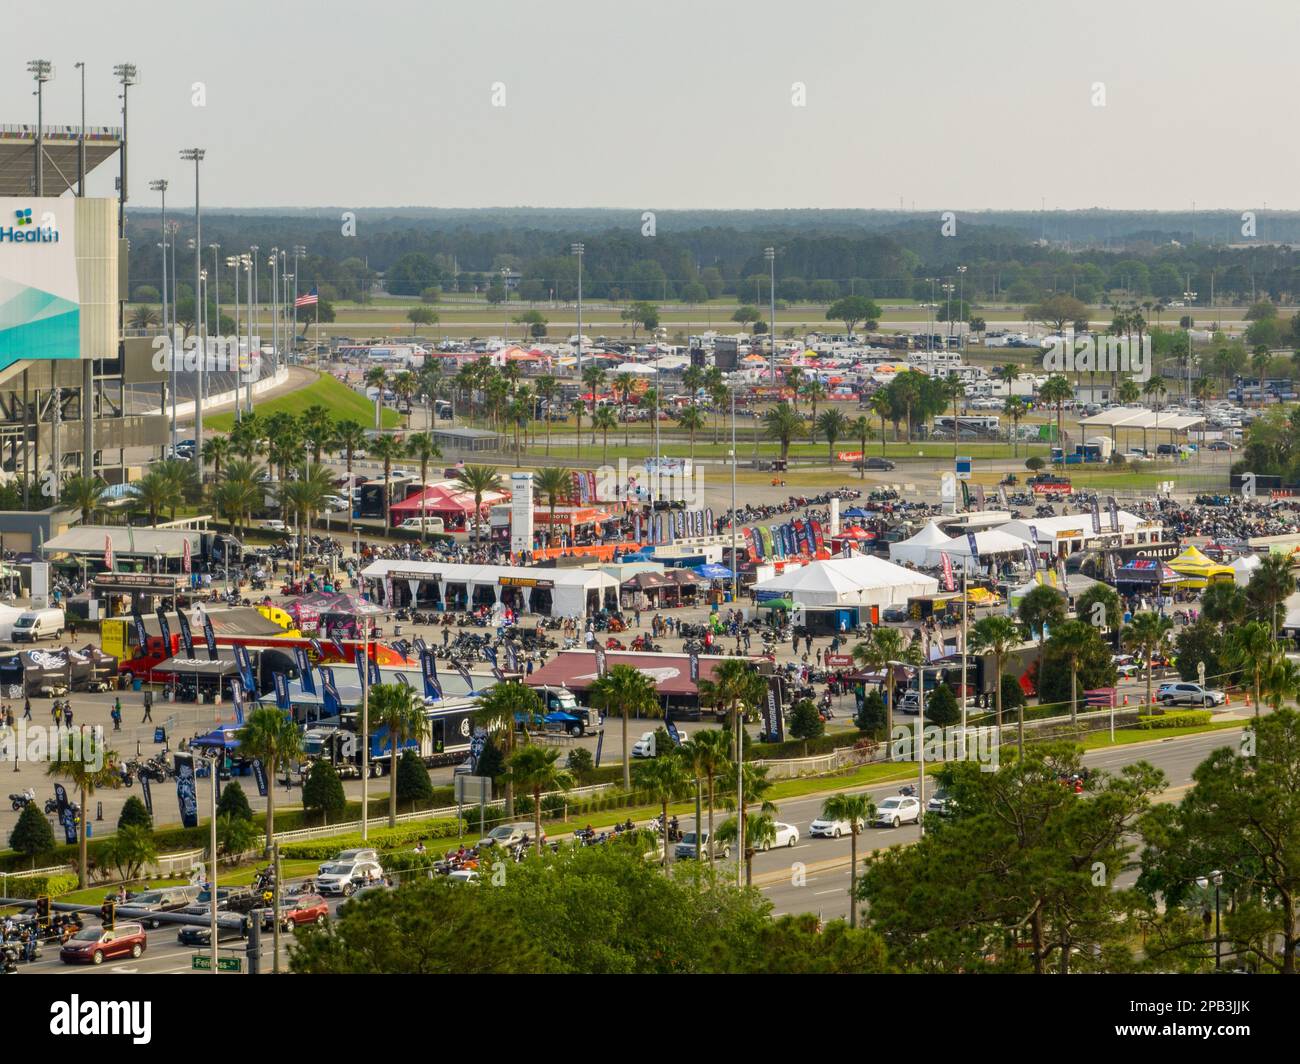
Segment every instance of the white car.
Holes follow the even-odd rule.
[[[317,880],[317,891],[323,895],[337,894],[349,897],[359,888],[364,885],[381,881],[383,876],[381,867],[377,862],[369,860],[359,860],[344,862],[331,862],[321,867]]]
[[[809,831],[810,837],[838,838],[852,833],[852,828],[848,820],[836,820],[820,817],[810,824]],[[865,823],[860,821],[857,826],[860,830],[864,827]]]
[[[262,521],[261,525],[264,530],[272,532],[286,532],[289,530],[284,521],[277,519],[271,519]]]
[[[779,822],[775,824],[776,830],[775,838],[770,842],[765,843],[763,847],[764,853],[776,847],[794,847],[799,841],[800,833],[794,825]]]
[[[343,511],[351,508],[351,504],[349,500],[339,495],[329,495],[324,498],[325,508],[332,511]]]
[[[921,809],[920,802],[915,796],[896,795],[886,798],[878,804],[875,822],[877,826],[898,827],[901,823],[919,822]]]

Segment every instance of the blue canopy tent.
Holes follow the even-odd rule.
[[[238,729],[217,729],[207,735],[193,740],[190,746],[199,747],[209,747],[230,750],[238,748],[239,744],[235,734]]]
[[[730,579],[732,575],[731,569],[725,566],[715,563],[708,563],[694,567],[694,571],[700,576],[710,580],[715,580]]]
[[[843,511],[842,516],[852,518],[859,518],[857,519],[867,518],[871,516],[869,512],[859,507],[852,507]]]

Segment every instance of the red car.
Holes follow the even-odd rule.
[[[147,949],[147,935],[140,923],[120,923],[114,929],[86,928],[77,933],[62,946],[59,958],[66,963],[87,963],[99,965],[105,960],[126,956],[138,959]]]
[[[312,924],[323,925],[328,918],[329,912],[328,904],[323,897],[317,894],[303,894],[282,900],[281,908],[281,926],[283,931],[289,931],[300,925]],[[273,915],[268,912],[264,919],[264,925],[267,930],[273,930]]]

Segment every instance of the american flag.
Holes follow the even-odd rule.
[[[318,304],[319,297],[317,287],[314,285],[310,292],[297,298],[294,304],[295,307],[313,306]]]
[[[104,562],[106,569],[111,572],[113,569],[113,553],[111,536],[106,534],[105,539]]]

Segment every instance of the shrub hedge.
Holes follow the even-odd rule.
[[[1210,722],[1212,715],[1211,710],[1189,710],[1161,715],[1138,715],[1134,727],[1140,730],[1156,730],[1205,725]]]
[[[359,833],[350,833],[319,839],[306,840],[284,844],[280,849],[281,857],[287,859],[325,860],[331,858],[340,850],[367,847],[379,850],[390,850],[414,844],[421,839],[456,837],[462,831],[462,822],[454,818],[441,818],[402,824],[394,828],[385,828],[370,832],[369,839],[363,839]]]

